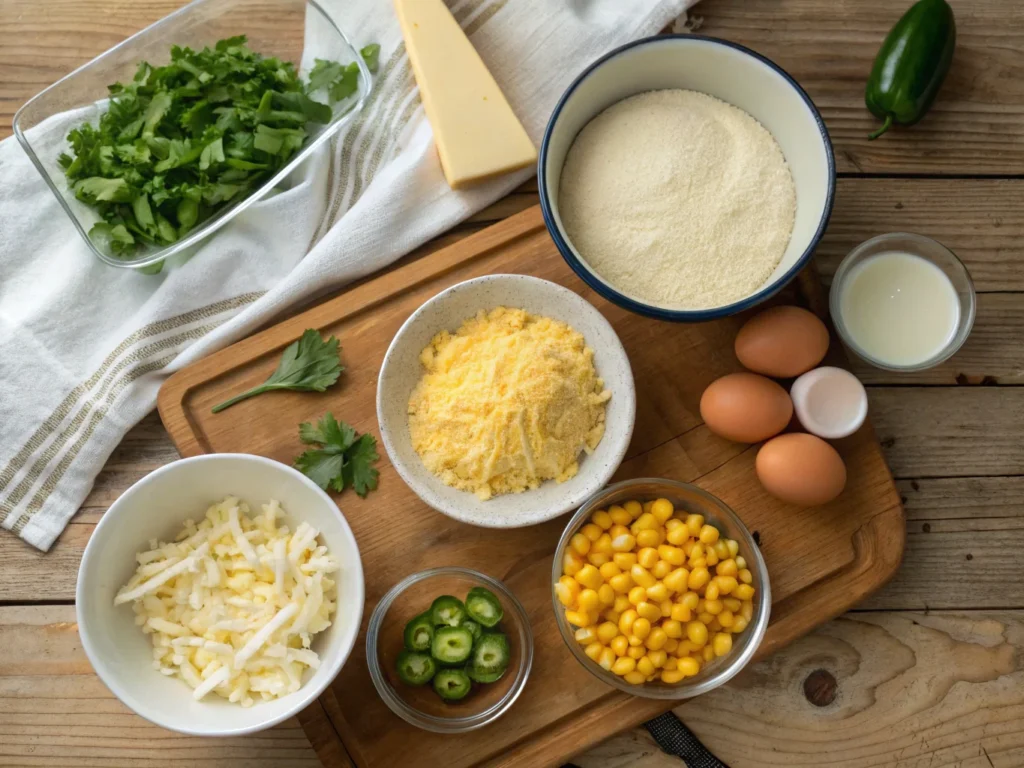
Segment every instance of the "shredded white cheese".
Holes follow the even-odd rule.
[[[262,514],[250,519],[248,506],[232,496],[210,507],[200,524],[189,519],[174,543],[151,541],[149,550],[136,555],[137,573],[115,596],[115,606],[132,601],[137,625],[152,638],[154,668],[166,676],[177,676],[191,687],[197,701],[212,692],[242,706],[251,706],[256,699],[269,700],[299,690],[305,670],[319,668],[319,657],[310,648],[311,636],[329,627],[336,604],[336,584],[329,576],[340,567],[318,540],[319,532],[303,521],[293,532],[283,522],[283,511],[276,500],[262,506]]]

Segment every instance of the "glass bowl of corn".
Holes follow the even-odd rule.
[[[769,621],[771,598],[767,569],[757,544],[739,517],[726,504],[696,486],[671,480],[647,478],[622,481],[595,494],[573,515],[556,548],[552,574],[552,596],[557,625],[571,653],[596,677],[626,693],[650,698],[679,699],[700,695],[729,681],[751,660],[764,635]]]

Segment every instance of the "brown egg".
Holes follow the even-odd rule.
[[[766,310],[749,319],[741,328],[735,340],[735,353],[741,363],[750,370],[769,376],[780,378],[796,377],[812,369],[825,357],[829,344],[829,335],[825,324],[815,315],[809,311],[795,306],[778,306]]]
[[[845,464],[836,450],[825,441],[813,435],[802,433],[789,433],[774,438],[763,445],[757,455],[755,463],[756,472],[761,483],[770,494],[784,501],[807,507],[825,504],[838,496],[844,488],[847,474]]]
[[[745,372],[740,372],[724,376],[714,381],[705,389],[700,402],[700,413],[708,428],[717,435],[737,442],[756,443],[776,435],[786,427],[793,413],[792,401],[788,393],[779,384],[762,376]]]

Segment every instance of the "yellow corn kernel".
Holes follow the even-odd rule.
[[[668,500],[663,498],[659,498],[652,503],[651,513],[659,523],[663,523],[672,517],[675,511],[672,503]]]
[[[576,601],[581,590],[579,584],[572,577],[566,576],[562,576],[555,585],[554,590],[559,601],[564,606],[568,608],[575,608]]]
[[[667,531],[666,540],[670,545],[681,546],[685,545],[690,539],[690,533],[688,529],[684,524]],[[669,522],[673,522],[671,519]]]
[[[680,567],[675,569],[665,576],[663,580],[664,585],[671,593],[686,592],[689,573],[685,568]]]
[[[733,597],[726,597],[721,599],[726,609],[734,613],[738,613],[741,607],[741,601]]]
[[[699,621],[692,621],[686,624],[686,631],[687,639],[697,647],[702,647],[707,643],[709,634],[706,625]]]
[[[639,604],[636,608],[638,615],[649,622],[654,622],[659,620],[662,616],[660,608],[656,605],[652,603],[644,601]]]
[[[641,643],[647,638],[651,631],[651,623],[647,618],[639,617],[632,624],[630,635],[637,638]],[[633,645],[632,638],[630,644]]]
[[[692,552],[694,547],[700,544],[696,539],[687,539],[684,543],[679,546],[683,549],[685,555],[688,557],[690,556]]]
[[[640,548],[637,553],[638,557],[638,564],[647,569],[651,569],[660,560],[656,549],[652,547]]]
[[[677,649],[679,644],[679,640],[671,637],[666,641],[666,643],[663,647],[662,652],[669,654],[673,654]]]
[[[630,608],[631,604],[628,599],[627,595],[621,594],[616,594],[615,601],[612,608],[620,613]]]
[[[618,625],[620,631],[623,635],[627,635],[631,634],[634,624],[638,618],[638,612],[634,609],[628,609],[621,614]]]
[[[653,500],[648,500],[642,504],[642,508],[644,513],[650,513],[652,507],[654,502]]]
[[[628,527],[624,525],[619,524],[615,524],[608,532],[614,542],[615,538],[624,534],[628,534],[630,532]]]
[[[571,624],[578,627],[587,627],[594,623],[594,620],[589,613],[582,611],[566,611],[565,616],[567,621]]]
[[[563,557],[563,573],[568,576],[574,576],[584,565],[583,559],[570,550],[567,550]]]
[[[655,666],[647,654],[637,661],[636,670],[643,675],[646,676],[653,674],[655,670]]]
[[[645,567],[638,563],[632,566],[630,573],[631,578],[636,584],[645,588],[653,586],[656,581],[654,577]]]
[[[716,576],[714,580],[718,585],[720,594],[725,595],[729,595],[733,593],[739,585],[736,579],[731,576]]]
[[[669,638],[662,627],[653,627],[645,642],[646,647],[650,650],[655,651],[662,649]]]
[[[714,549],[716,554],[720,560],[731,559],[732,554],[729,550],[726,540],[720,539],[714,544]]]
[[[735,560],[731,558],[721,560],[716,569],[716,575],[721,576],[727,576],[736,577],[738,573],[738,569]]]
[[[676,669],[679,661],[676,657],[672,656],[668,656],[662,668],[664,670],[672,671]]]
[[[605,531],[591,546],[591,554],[604,554],[610,557],[613,553],[611,545],[612,539],[610,535]]]
[[[627,657],[632,659],[637,660],[645,655],[647,649],[641,644],[639,645],[632,645],[628,647],[626,654]]]
[[[642,685],[647,679],[645,675],[637,671],[633,671],[622,675],[624,681],[632,685]]]
[[[609,562],[599,566],[599,572],[605,581],[609,581],[612,577],[621,574],[621,569],[613,562]]]
[[[596,628],[595,633],[598,640],[603,643],[606,644],[610,643],[619,633],[618,625],[610,621],[605,621]]]
[[[685,522],[681,519],[677,517],[672,517],[664,522],[663,524],[667,532],[668,531],[675,530],[679,528],[685,528]]]
[[[690,590],[695,591],[706,585],[710,579],[710,575],[706,567],[697,567],[690,572],[687,581],[687,585]]]
[[[706,645],[702,650],[702,655],[705,662],[709,662],[715,659],[715,653],[713,647],[710,645]]]
[[[600,605],[600,600],[595,589],[588,588],[582,590],[577,601],[577,606],[580,611],[597,612]]]
[[[620,595],[627,593],[633,586],[633,581],[631,575],[628,573],[622,573],[611,578],[609,581],[610,586]]]
[[[726,539],[725,541],[729,556],[733,558],[737,557],[739,549],[739,545],[737,541],[730,539]]]
[[[719,539],[720,533],[718,529],[711,525],[706,524],[701,527],[698,538],[706,545],[714,545]]]
[[[651,587],[646,589],[647,602],[659,603],[659,604],[669,597],[669,592],[664,583],[659,582]]]
[[[612,505],[608,510],[609,515],[613,522],[618,525],[628,526],[632,522],[632,518],[626,510],[622,506],[616,505]]]
[[[597,634],[595,628],[591,627],[581,627],[575,631],[574,637],[579,644],[586,646],[596,642],[597,640]]]
[[[668,653],[663,649],[656,649],[647,651],[646,656],[651,662],[655,669],[660,669],[665,665],[668,659]]]
[[[600,617],[605,621],[611,622],[617,625],[617,623],[622,613],[611,607],[602,612]]]
[[[604,670],[609,671],[616,660],[616,656],[614,652],[611,648],[603,647],[596,661]]]
[[[669,617],[671,613],[674,604],[671,599],[666,599],[658,605],[661,612],[661,617]]]
[[[705,586],[704,597],[707,600],[717,600],[720,596],[720,590],[716,581],[713,579]]]
[[[752,583],[752,574],[750,570],[745,568],[741,568],[738,572],[738,580],[744,584],[748,584],[748,585]]]
[[[716,566],[719,561],[719,559],[715,551],[712,549],[707,551],[706,555],[704,559],[707,566]]]
[[[682,658],[699,650],[699,646],[697,646],[687,639],[681,639],[674,654],[678,658]]]
[[[708,625],[715,621],[715,616],[712,614],[704,611],[697,614],[697,620],[706,625]]]
[[[634,647],[639,647],[644,645],[644,640],[634,635],[629,635],[627,638],[629,646]]]
[[[570,541],[570,546],[578,555],[583,556],[587,555],[590,550],[592,542],[581,533],[574,534]]]
[[[705,549],[703,544],[699,541],[695,541],[690,549],[690,551],[686,553],[690,560],[695,560],[705,556]]]
[[[651,570],[652,574],[658,579],[662,579],[670,573],[672,569],[672,565],[664,560],[658,560],[658,561]]]
[[[629,551],[631,552],[615,552],[613,555],[613,563],[620,568],[623,572],[627,572],[637,561],[637,556],[635,552]]]
[[[611,671],[616,675],[623,676],[635,670],[636,666],[635,660],[627,657],[619,657],[613,664]]]
[[[694,591],[689,591],[683,595],[679,602],[690,609],[692,612],[696,610],[700,601],[699,595]]]
[[[732,633],[735,634],[741,633],[748,625],[748,620],[742,616],[736,616],[731,627],[729,628]]]
[[[709,633],[713,634],[719,632],[723,630],[723,628],[719,621],[717,616],[715,616],[712,621],[707,624]]]
[[[612,607],[614,604],[616,596],[614,589],[608,584],[603,584],[597,591],[599,602],[603,607]]]
[[[680,658],[677,663],[677,669],[682,672],[685,676],[693,676],[698,674],[700,670],[700,662],[689,656],[684,658]]]
[[[634,536],[628,532],[620,534],[612,539],[611,545],[614,553],[620,553],[631,552],[636,545],[636,540]]]
[[[659,522],[651,513],[645,512],[632,523],[631,530],[636,536],[640,531],[650,529],[655,529],[659,526]]]
[[[604,648],[600,643],[595,642],[586,646],[584,652],[593,662],[598,660]]]
[[[603,579],[597,567],[591,564],[586,564],[575,574],[574,578],[583,586],[595,590],[601,586]]]
[[[681,620],[669,619],[662,623],[662,628],[665,632],[667,637],[677,639],[683,637],[683,628]]]
[[[600,538],[602,531],[600,527],[592,523],[588,523],[580,529],[580,533],[586,537],[589,541],[593,542]]]
[[[591,519],[592,522],[606,532],[614,524],[608,512],[604,510],[600,510],[592,514]]]
[[[622,634],[618,634],[609,644],[609,647],[618,658],[626,655],[628,648],[628,640],[626,636]]]
[[[705,599],[704,610],[711,615],[716,616],[724,610],[724,606],[719,599],[709,600]],[[582,593],[581,595],[581,602],[582,600]]]
[[[717,617],[718,622],[723,629],[730,629],[733,625],[735,621],[735,617],[731,610],[724,609]]]
[[[734,558],[737,564],[737,568],[741,570],[748,567],[746,561],[744,557],[739,555],[735,555]]]
[[[635,586],[629,591],[628,596],[629,602],[635,607],[646,600],[646,590],[640,586]]]
[[[749,601],[753,598],[755,591],[751,585],[743,583],[736,586],[732,593],[734,596],[742,601]]]
[[[611,561],[611,556],[605,553],[592,551],[586,556],[586,560],[591,564],[599,568]]]
[[[673,670],[667,670],[663,669],[660,673],[660,678],[663,683],[670,684],[675,684],[680,682],[687,676],[677,668]]]
[[[740,615],[749,622],[752,620],[753,612],[753,606],[752,601],[747,600],[741,603]]]
[[[689,622],[692,616],[692,612],[690,608],[677,602],[673,607],[670,613],[670,617],[674,621],[682,623]]]
[[[674,566],[681,566],[684,564],[686,557],[682,549],[668,544],[663,544],[658,547],[658,553],[661,560],[665,561]]]
[[[689,514],[685,519],[686,524],[692,536],[697,537],[699,534],[704,524],[704,517],[699,514]]]
[[[635,500],[625,502],[622,506],[629,513],[632,519],[638,518],[643,512],[643,507],[641,503]]]
[[[636,535],[636,542],[639,547],[656,547],[661,544],[662,538],[661,532],[657,529],[646,529],[639,531]]]
[[[695,569],[699,568],[703,568],[707,569],[708,565],[707,557],[702,556],[697,558],[690,558],[687,563],[688,567],[691,569],[691,573]]]

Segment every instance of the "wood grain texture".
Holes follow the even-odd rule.
[[[869,428],[838,444],[855,480],[834,503],[808,511],[783,504],[765,494],[753,472],[754,451],[717,438],[701,426],[696,404],[707,382],[739,366],[727,349],[743,317],[696,325],[668,325],[627,313],[592,294],[557,255],[535,207],[455,245],[342,293],[339,297],[179,371],[162,387],[159,404],[162,419],[182,454],[244,450],[289,462],[300,449],[293,435],[297,424],[332,408],[360,431],[376,432],[375,389],[386,340],[422,302],[452,284],[484,273],[526,273],[553,280],[581,293],[611,321],[630,357],[637,385],[638,422],[626,460],[616,477],[663,476],[695,481],[734,508],[759,538],[772,577],[773,621],[758,653],[767,654],[850,606],[893,574],[901,554],[904,530],[898,497]],[[370,767],[392,765],[412,757],[458,765],[530,766],[552,762],[595,740],[595,729],[623,726],[656,715],[664,705],[611,693],[579,667],[569,663],[550,611],[550,555],[564,521],[513,530],[470,529],[430,511],[399,479],[386,459],[382,459],[380,488],[365,501],[348,495],[339,500],[357,538],[363,558],[375,564],[365,575],[368,606],[401,577],[426,567],[454,562],[482,569],[507,582],[531,613],[535,652],[533,676],[516,707],[503,717],[501,729],[461,737],[458,761],[453,763],[447,738],[416,732],[389,712],[369,686],[361,642],[335,684],[336,725],[356,763]],[[323,395],[280,393],[239,403],[228,417],[211,414],[211,406],[263,379],[276,365],[281,349],[310,327],[339,338],[350,364],[340,385]],[[402,526],[397,530],[374,513],[382,508],[402,509]],[[806,275],[799,283],[806,292],[821,291],[815,277]]]
[[[878,141],[868,141],[867,134],[880,123],[864,107],[864,88],[874,58],[884,37],[909,4],[880,0],[711,0],[694,7],[693,14],[703,19],[698,32],[743,43],[775,61],[802,85],[820,109],[833,142],[839,171],[849,173],[956,173],[1008,175],[1024,172],[1024,104],[1019,86],[1022,65],[1018,53],[1024,33],[1024,7],[1017,3],[985,0],[951,0],[957,23],[956,51],[951,71],[930,113],[913,128],[892,131]]]
[[[123,706],[93,673],[78,639],[74,606],[34,606],[30,607],[0,607],[0,743],[0,765],[10,768],[17,766],[91,766],[109,768],[178,764],[206,768],[241,765],[265,768],[316,768],[321,765],[298,720],[292,719],[260,734],[222,739],[206,739],[181,735],[153,726]]]

